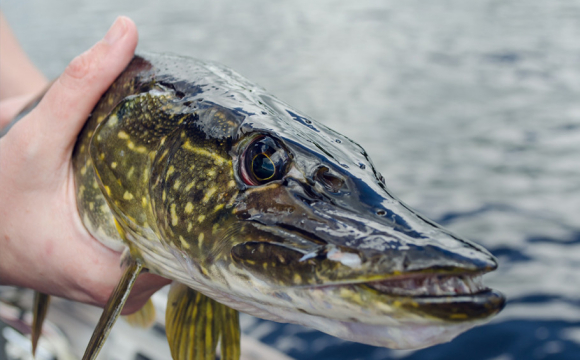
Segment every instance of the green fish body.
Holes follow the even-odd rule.
[[[129,249],[126,258],[139,265],[131,269],[137,274],[141,267],[175,281],[168,312],[168,335],[174,358],[210,358],[219,338],[228,357],[237,359],[239,338],[236,310],[275,321],[299,323],[348,340],[393,348],[420,348],[447,341],[499,312],[505,301],[502,295],[481,285],[481,275],[498,267],[494,258],[484,249],[453,234],[414,212],[391,194],[363,148],[346,137],[310,119],[236,73],[220,65],[177,56],[148,54],[137,56],[99,101],[78,139],[73,156],[79,214],[88,230],[98,240],[115,250]],[[201,342],[208,344],[204,354],[198,353]],[[207,338],[199,340],[201,329],[207,329]]]

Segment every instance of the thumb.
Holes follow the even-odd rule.
[[[137,28],[131,19],[122,16],[117,18],[103,39],[96,44],[89,50],[72,60],[64,72],[55,82],[36,109],[30,120],[36,122],[33,126],[43,138],[39,143],[44,149],[38,150],[49,150],[59,149],[63,155],[69,154],[76,141],[77,136],[87,119],[91,111],[105,91],[126,67],[132,59],[138,40]]]

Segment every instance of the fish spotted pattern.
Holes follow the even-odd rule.
[[[202,346],[210,357],[220,335],[223,349],[232,359],[240,355],[230,350],[239,339],[235,309],[268,319],[303,324],[348,340],[395,348],[420,348],[449,340],[500,311],[505,301],[501,294],[482,286],[480,276],[498,266],[487,250],[462,239],[412,211],[389,192],[362,146],[308,118],[232,71],[220,65],[177,56],[149,54],[137,56],[99,102],[80,135],[73,156],[79,213],[90,233],[112,249],[130,248],[129,257],[151,271],[185,285],[172,292],[168,335],[174,358],[199,358]],[[192,340],[198,351],[184,345],[181,327],[187,327],[193,337],[205,326],[208,339]],[[193,320],[188,323],[175,314],[188,314]]]

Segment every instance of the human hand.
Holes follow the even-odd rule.
[[[77,210],[71,160],[72,151],[78,135],[91,111],[101,96],[131,60],[138,40],[138,34],[134,23],[126,17],[119,17],[104,38],[86,52],[74,59],[59,78],[53,84],[37,107],[19,121],[0,141],[0,284],[27,287],[49,294],[95,305],[104,306],[122,274],[120,266],[120,254],[108,249],[92,237],[83,226]],[[125,306],[124,313],[130,313],[139,309],[153,293],[170,281],[151,274],[142,274],[137,281]]]

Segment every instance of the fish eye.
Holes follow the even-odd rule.
[[[241,176],[243,180],[247,185],[254,186],[261,185],[272,181],[281,179],[285,173],[287,162],[288,164],[288,154],[274,139],[268,136],[260,136],[253,141],[245,150],[242,156],[241,163]]]
[[[276,166],[267,154],[261,153],[255,156],[252,162],[252,172],[255,177],[260,181],[265,181],[271,179],[276,173]]]

